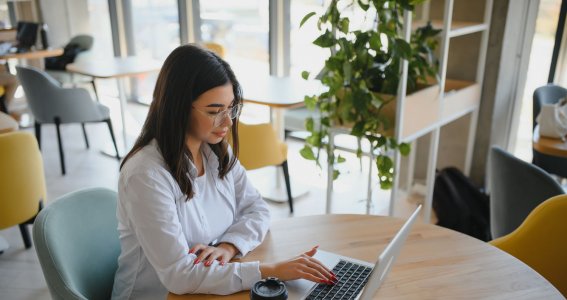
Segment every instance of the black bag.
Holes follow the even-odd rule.
[[[50,70],[66,70],[66,65],[72,63],[75,59],[78,54],[83,51],[78,44],[71,43],[66,45],[64,49],[64,53],[60,56],[54,57],[50,57],[45,59],[45,69]]]
[[[490,224],[489,197],[478,188],[459,170],[453,167],[448,167],[438,172],[435,181],[432,205],[438,219],[437,225],[445,227],[466,234],[484,241],[491,241]]]

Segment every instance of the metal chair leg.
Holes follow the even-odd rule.
[[[109,130],[113,143],[116,153],[116,159],[119,160],[120,160],[120,156],[117,145],[113,129],[110,117],[109,119],[108,119],[104,121],[107,125],[109,129]]]
[[[29,233],[27,226],[27,224],[23,223],[18,225],[21,233],[24,244],[26,249],[28,249],[32,247],[32,243],[30,238]]]
[[[60,123],[61,125],[60,119],[59,117],[55,117],[54,120],[56,128],[58,140],[59,150],[61,167],[62,175],[64,175],[66,174],[65,165],[63,148],[60,130]]]
[[[282,166],[284,175],[287,193],[288,197],[288,201],[290,209],[290,213],[292,213],[294,212],[293,207],[293,199],[291,191],[290,179],[289,174],[287,160],[280,165]]]
[[[85,123],[81,123],[83,133],[85,141],[86,147],[88,149],[90,148],[89,143],[89,142],[85,126]]]
[[[38,144],[40,151],[41,149],[41,123],[35,122],[35,134]]]
[[[99,96],[97,90],[96,85],[94,77],[91,82],[95,96],[96,101],[99,102],[100,102]]]

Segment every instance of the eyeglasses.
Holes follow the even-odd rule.
[[[219,111],[211,111],[201,110],[201,109],[194,106],[192,107],[196,110],[208,117],[214,120],[213,125],[215,127],[221,126],[227,116],[232,120],[233,120],[239,116],[241,112],[242,106],[242,104],[238,104],[233,106],[229,107],[225,110]]]

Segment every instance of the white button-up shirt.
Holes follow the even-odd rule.
[[[218,158],[206,144],[201,148],[204,158],[205,175],[197,178],[197,171],[193,164],[189,165],[195,196],[188,201],[169,172],[154,140],[127,161],[120,173],[117,212],[121,249],[112,295],[112,299],[165,299],[168,291],[178,294],[195,293],[228,294],[251,288],[254,283],[260,279],[259,262],[229,263],[222,267],[216,262],[206,268],[203,263],[195,264],[196,254],[188,254],[189,249],[198,243],[208,244],[214,241],[231,243],[240,251],[240,255],[245,255],[261,243],[269,227],[269,211],[266,204],[247,178],[244,168],[237,162],[233,169],[221,180],[218,175]]]

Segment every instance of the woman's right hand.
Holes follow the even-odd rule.
[[[262,278],[273,277],[277,277],[278,279],[283,281],[299,279],[304,279],[319,283],[332,284],[336,283],[337,279],[334,273],[326,267],[318,260],[313,257],[317,251],[318,245],[309,251],[291,259],[281,262],[266,264],[260,264],[260,270]]]

